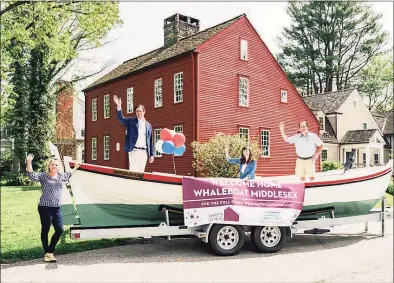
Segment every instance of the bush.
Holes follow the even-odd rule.
[[[193,151],[194,160],[193,162],[193,166],[202,176],[211,177],[223,177],[234,178],[239,177],[239,166],[230,164],[226,161],[225,150],[226,143],[229,145],[229,155],[233,158],[237,158],[241,157],[241,151],[242,147],[248,145],[248,143],[245,139],[240,137],[238,134],[233,136],[219,133],[214,137],[204,143],[200,143],[195,141],[191,144]],[[256,161],[261,154],[259,146],[258,140],[252,138],[249,143],[250,148],[254,158]]]
[[[387,193],[394,196],[393,183],[393,178],[391,178],[390,182],[386,191],[386,193]]]
[[[334,161],[323,161],[322,166],[322,172],[328,171],[331,170],[343,169],[344,168],[342,164],[338,162]]]
[[[6,150],[0,154],[0,172],[7,172],[12,171],[13,163],[13,155],[11,150]]]
[[[23,174],[16,172],[2,172],[1,179],[1,185],[6,186],[35,186],[39,185],[39,183],[31,181],[25,174]]]

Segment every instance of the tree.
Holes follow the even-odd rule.
[[[351,88],[356,82],[359,74],[363,68],[371,59],[382,51],[388,39],[388,33],[383,31],[379,20],[382,15],[374,13],[370,6],[363,2],[345,1],[290,1],[286,10],[292,21],[291,26],[283,30],[282,35],[279,39],[279,43],[282,49],[282,53],[278,55],[278,61],[284,69],[293,83],[305,95],[327,92]]]
[[[239,166],[233,165],[226,161],[225,152],[225,147],[227,143],[229,146],[229,153],[231,157],[236,158],[241,157],[241,151],[242,147],[247,145],[248,143],[245,139],[240,137],[238,134],[233,136],[225,135],[220,133],[205,143],[192,142],[193,154],[194,158],[193,167],[204,176],[209,177],[226,177],[230,178],[239,177]],[[261,154],[258,141],[252,138],[249,143],[249,147],[256,161]]]
[[[391,53],[386,54],[386,55],[374,57],[372,61],[361,71],[360,79],[358,85],[358,89],[365,100],[369,110],[373,110],[377,112],[384,113],[392,109],[393,109],[393,83],[394,79],[393,72],[394,68],[393,61],[393,57]]]
[[[27,1],[1,3],[2,24],[1,29],[2,54],[1,75],[12,90],[0,94],[10,102],[5,117],[7,125],[10,129],[11,136],[15,139],[15,153],[20,160],[22,170],[26,151],[32,152],[37,158],[38,167],[42,166],[44,161],[49,154],[47,147],[48,142],[54,137],[54,121],[56,94],[60,92],[57,82],[65,73],[78,57],[80,51],[100,47],[101,41],[115,25],[120,25],[118,3],[114,2],[89,2],[79,1],[35,2]],[[85,77],[74,75],[72,82],[80,80]]]

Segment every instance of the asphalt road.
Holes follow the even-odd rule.
[[[8,282],[393,282],[393,223],[390,219],[386,225],[386,237],[356,234],[362,232],[364,228],[363,224],[336,227],[330,234],[318,235],[300,234],[289,240],[283,249],[275,254],[261,254],[256,252],[248,239],[240,253],[232,257],[219,257],[212,255],[208,246],[196,238],[167,240],[163,239],[155,239],[145,244],[142,239],[133,239],[129,245],[66,255],[58,256],[58,263],[43,263],[41,259],[1,266],[1,282]],[[370,222],[370,233],[379,233],[381,224]]]

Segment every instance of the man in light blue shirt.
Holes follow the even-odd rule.
[[[295,173],[302,181],[306,181],[306,176],[307,174],[311,181],[315,179],[315,162],[319,156],[323,148],[323,143],[321,139],[315,134],[308,131],[308,126],[305,120],[299,123],[299,131],[300,133],[290,137],[287,136],[284,130],[284,124],[282,121],[279,125],[282,136],[285,141],[291,144],[295,144],[297,157]]]

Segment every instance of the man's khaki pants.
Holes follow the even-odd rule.
[[[145,170],[146,165],[148,157],[147,152],[147,150],[135,149],[132,150],[134,151],[129,152],[129,170],[135,172],[144,172]]]
[[[297,177],[304,178],[305,178],[307,174],[309,178],[314,177],[315,177],[315,162],[311,159],[305,160],[298,158],[297,157],[296,164],[295,173]]]

